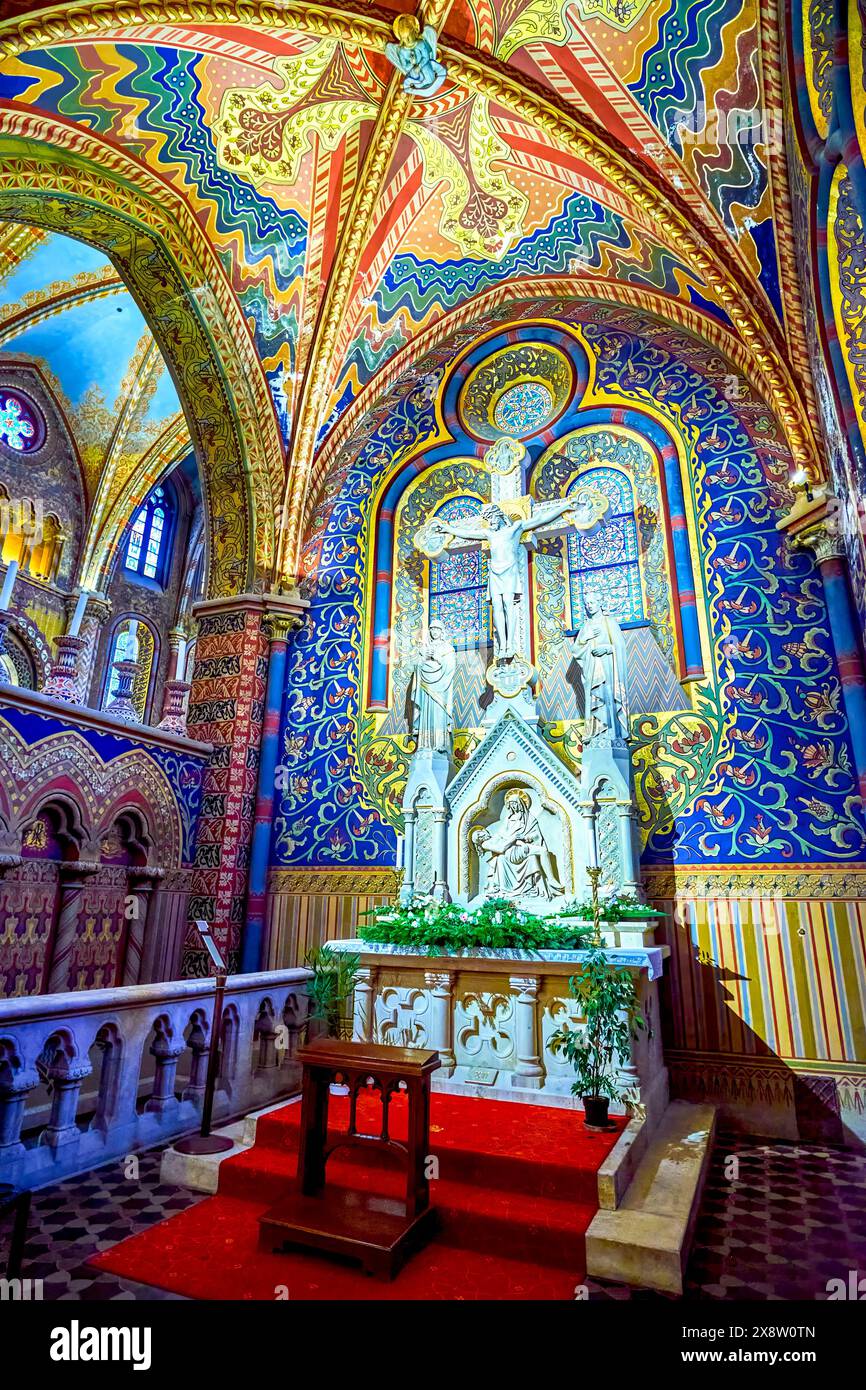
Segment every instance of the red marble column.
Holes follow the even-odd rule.
[[[188,977],[209,974],[208,960],[191,925],[194,918],[206,919],[231,971],[237,970],[242,926],[244,922],[250,849],[253,830],[269,643],[262,627],[267,597],[258,595],[204,602],[195,609],[199,630],[187,721],[188,736],[214,745],[205,769],[188,915],[190,919],[181,972]]]

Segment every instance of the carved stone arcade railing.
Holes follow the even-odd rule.
[[[214,980],[207,979],[9,999],[0,1003],[0,1180],[27,1187],[37,1187],[194,1131],[200,1123],[215,998]],[[228,977],[221,1028],[221,1058],[214,1113],[217,1122],[256,1110],[299,1089],[300,1070],[293,1057],[307,1019],[306,969],[293,969]]]

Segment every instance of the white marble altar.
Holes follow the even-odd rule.
[[[438,1050],[443,1063],[433,1082],[435,1090],[571,1107],[580,1106],[580,1099],[571,1095],[573,1072],[570,1064],[550,1051],[549,1038],[564,1022],[581,1027],[577,1003],[570,997],[568,982],[586,953],[566,950],[534,951],[480,949],[451,956],[419,954],[405,948],[354,940],[331,943],[333,948],[360,954],[361,968],[355,990],[354,1039]],[[640,1033],[633,1044],[630,1062],[620,1074],[630,1099],[654,1122],[667,1105],[667,1078],[659,1036],[658,983],[669,948],[651,945],[653,929],[642,923],[603,932],[610,962],[636,975],[640,1009],[650,1026],[650,1034]],[[623,1107],[612,1106],[613,1113],[622,1113]]]

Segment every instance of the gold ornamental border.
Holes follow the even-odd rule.
[[[396,870],[390,868],[360,869],[271,869],[269,884],[271,893],[287,894],[303,896],[378,896],[393,897],[397,895],[400,879]]]
[[[375,408],[413,361],[420,363],[443,342],[479,318],[484,320],[504,304],[513,305],[515,318],[497,321],[495,335],[507,332],[512,323],[524,329],[551,321],[544,316],[552,299],[577,299],[615,304],[643,311],[700,339],[724,356],[760,395],[761,385],[753,360],[741,341],[724,325],[694,307],[645,287],[622,283],[606,277],[583,275],[571,277],[526,277],[516,286],[512,281],[482,291],[432,323],[395,354],[359,392],[328,435],[314,461],[312,479],[307,508],[308,514],[315,510],[338,452],[352,442],[353,433],[361,428],[367,414]],[[515,317],[529,304],[540,308],[536,317]],[[570,325],[556,324],[561,329]]]
[[[843,865],[835,864],[822,866],[751,867],[735,866],[644,868],[642,876],[647,896],[653,899],[699,898],[772,899],[783,898],[793,900],[866,900],[866,864]]]

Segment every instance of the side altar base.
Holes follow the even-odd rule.
[[[555,949],[536,951],[479,949],[454,955],[425,955],[394,945],[344,940],[329,943],[333,949],[359,954],[361,967],[354,994],[354,1039],[437,1051],[442,1064],[431,1080],[434,1090],[548,1106],[580,1108],[580,1099],[571,1094],[573,1069],[549,1050],[550,1035],[565,1022],[578,1029],[584,1024],[567,984],[587,952]],[[621,1076],[633,1114],[598,1172],[599,1208],[586,1233],[586,1270],[592,1277],[680,1294],[715,1129],[715,1107],[669,1100],[668,1075],[663,1056],[657,987],[670,948],[653,944],[654,927],[633,921],[602,931],[610,962],[636,977],[639,1005],[650,1031],[639,1032]]]
[[[353,1039],[362,1041],[438,1051],[442,1066],[433,1079],[434,1090],[563,1107],[580,1107],[580,1099],[572,1095],[573,1068],[550,1050],[550,1037],[564,1022],[579,1029],[582,1021],[576,1001],[569,996],[568,980],[579,968],[587,952],[556,949],[543,951],[477,949],[454,955],[422,955],[404,947],[353,940],[331,941],[331,949],[359,954],[362,962],[354,993]],[[631,1059],[621,1074],[625,1090],[652,1124],[667,1106],[668,1088],[659,1027],[658,984],[669,948],[652,944],[653,928],[636,921],[602,933],[610,961],[637,977],[640,1008],[650,1027],[633,1042]],[[623,1113],[624,1107],[611,1106],[613,1113]]]

